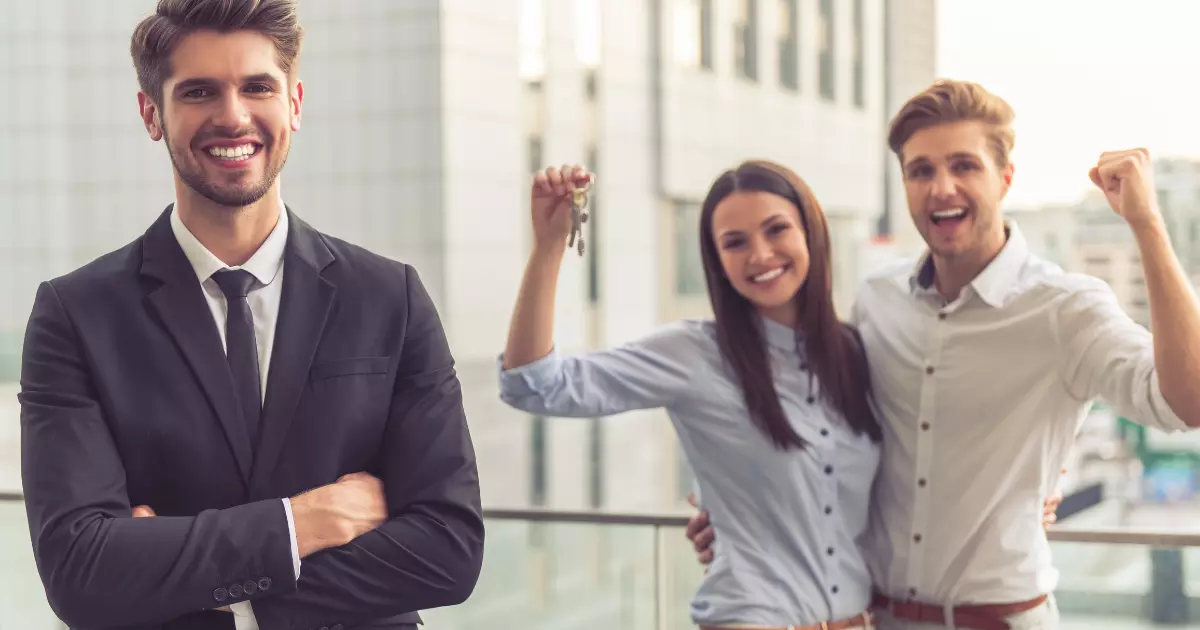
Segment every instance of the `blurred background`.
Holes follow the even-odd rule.
[[[490,519],[484,576],[468,604],[425,614],[428,628],[687,628],[687,602],[701,572],[677,523],[693,484],[672,429],[660,411],[574,421],[524,416],[497,400],[496,365],[530,241],[527,213],[529,179],[544,166],[583,162],[596,172],[585,256],[568,255],[559,294],[557,342],[565,352],[614,345],[678,318],[708,314],[697,241],[699,203],[715,175],[745,158],[768,158],[790,165],[807,180],[830,217],[838,308],[846,314],[857,281],[884,261],[919,254],[922,243],[910,223],[897,167],[884,142],[888,121],[903,101],[939,77],[975,80],[1007,99],[1017,111],[1016,179],[1006,207],[1042,257],[1109,281],[1134,319],[1150,324],[1141,263],[1127,228],[1090,189],[1087,172],[1102,151],[1145,146],[1153,153],[1161,206],[1187,273],[1200,278],[1200,85],[1189,72],[1200,57],[1200,4],[1191,0],[1004,0],[299,0],[307,38],[301,61],[305,117],[283,176],[285,201],[316,228],[416,266],[438,304],[460,371]],[[36,287],[138,237],[173,198],[170,164],[163,145],[149,142],[137,113],[137,85],[128,52],[131,29],[154,8],[153,0],[0,0],[0,371],[0,597],[0,628],[58,629],[34,569],[20,496],[18,379],[22,335]],[[1100,403],[1083,427],[1063,482],[1062,531],[1053,548],[1063,576],[1058,595],[1066,628],[1200,627],[1200,433],[1169,435],[1138,428]],[[658,516],[569,523],[544,515],[586,509]],[[1170,530],[1197,537],[1147,535]]]

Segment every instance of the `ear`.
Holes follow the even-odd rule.
[[[163,138],[163,131],[161,121],[157,105],[144,93],[139,91],[138,96],[139,110],[148,134],[152,140],[157,142]]]
[[[1002,176],[1004,183],[1002,194],[1002,197],[1006,195],[1012,184],[1015,170],[1015,165],[1010,161],[1002,170]]]
[[[300,130],[301,122],[302,105],[304,90],[302,81],[297,80],[294,86],[290,91],[290,118],[291,128],[293,132]]]

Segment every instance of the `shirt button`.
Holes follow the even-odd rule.
[[[800,370],[802,371],[806,371],[808,370],[808,366],[807,362],[805,362],[800,365]]]
[[[921,478],[923,479],[919,479],[918,484],[919,487],[925,487],[927,483],[925,479]]]
[[[938,316],[939,320],[943,320],[947,319],[947,314],[943,312],[942,312],[938,314]]]
[[[933,375],[935,370],[933,366],[929,366],[927,367],[926,368],[926,374],[929,375]]]
[[[826,437],[830,434],[829,433],[828,429],[821,429],[820,433],[822,437]]]
[[[810,396],[806,398],[807,403],[812,404],[815,402],[815,397],[811,396]]]
[[[834,585],[831,589],[832,594],[836,594],[840,591],[839,590],[838,586]]]
[[[921,429],[925,431],[929,431],[931,426],[929,422],[922,422],[921,427]]]
[[[914,538],[914,542],[919,543],[921,542],[922,538],[923,537],[919,534],[915,534],[913,540]]]
[[[909,596],[914,598],[917,594],[917,590],[914,588],[910,588],[909,591]]]
[[[833,467],[831,466],[826,466],[824,470],[827,475],[832,475],[833,471]]]
[[[833,556],[835,553],[834,547],[833,549],[832,547],[827,549],[827,553],[829,556]]]
[[[828,506],[826,506],[824,511],[826,515],[829,515],[833,512],[832,507]]]

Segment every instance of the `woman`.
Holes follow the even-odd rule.
[[[714,321],[681,321],[621,347],[569,357],[559,356],[553,345],[554,290],[571,223],[570,192],[592,180],[582,167],[551,168],[535,176],[531,198],[535,248],[525,273],[501,364],[500,397],[512,407],[542,415],[592,417],[636,409],[665,408],[681,440],[717,534],[715,559],[692,602],[692,619],[702,628],[870,628],[871,579],[856,540],[866,527],[871,484],[878,465],[880,431],[869,405],[866,362],[855,332],[838,320],[832,301],[828,229],[822,211],[804,181],[782,166],[762,161],[745,163],[717,178],[704,201],[701,218],[701,249]]]

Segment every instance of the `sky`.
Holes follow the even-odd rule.
[[[1086,173],[1103,151],[1145,147],[1156,157],[1200,157],[1200,27],[1200,0],[938,0],[938,76],[975,81],[1006,99],[1016,110],[1015,180],[1006,205],[1016,207],[1077,200],[1091,185]]]

